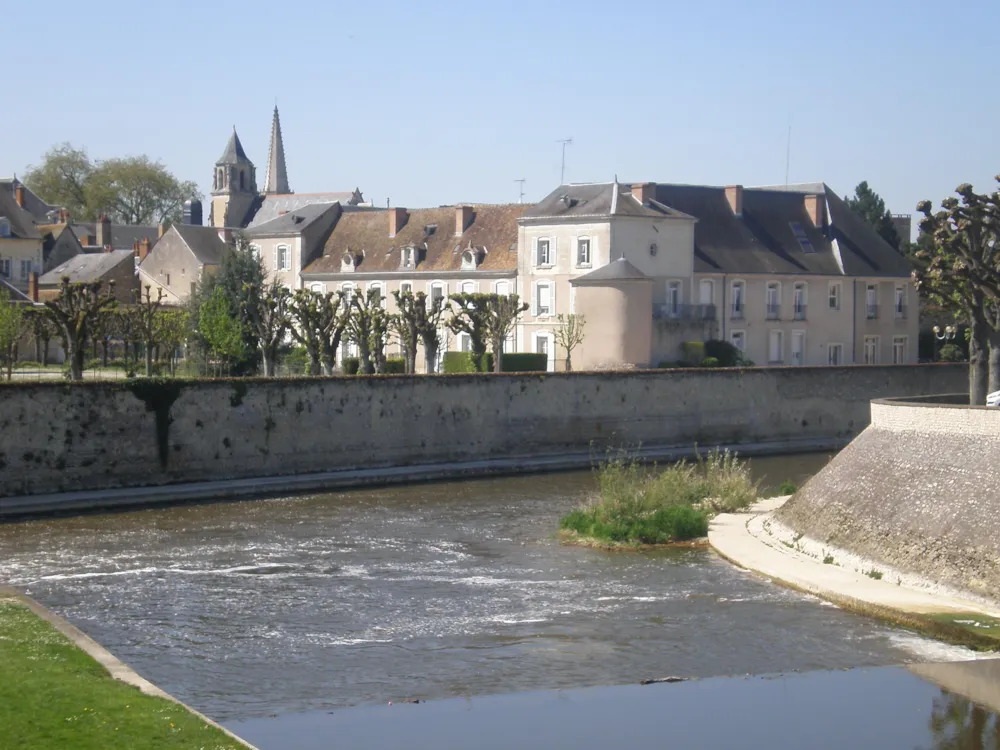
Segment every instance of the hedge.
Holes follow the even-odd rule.
[[[493,357],[489,352],[481,358],[478,368],[472,352],[445,352],[443,362],[442,371],[447,374],[483,372],[493,372]],[[543,353],[521,353],[513,352],[503,354],[501,371],[509,373],[524,372],[546,372],[548,367],[548,356]]]
[[[386,359],[384,374],[406,374],[406,362],[404,357],[390,357]]]
[[[360,368],[360,359],[356,357],[344,357],[342,360],[341,369],[345,375],[357,375]]]

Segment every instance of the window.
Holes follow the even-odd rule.
[[[458,341],[458,347],[459,351],[464,352],[471,352],[471,336],[466,333],[461,333],[457,335]]]
[[[790,227],[803,252],[808,253],[814,253],[815,249],[808,237],[801,223],[793,221],[794,222],[789,222]]]
[[[741,281],[736,281],[732,283],[731,307],[732,305],[731,316],[734,319],[744,319],[744,313],[745,289],[745,283]]]
[[[511,293],[511,287],[510,282],[506,281],[500,281],[496,283],[495,292],[497,295],[504,296],[509,296]]]
[[[705,279],[707,280],[701,280],[699,286],[699,303],[703,305],[712,305],[714,302],[714,281]]]
[[[843,364],[843,344],[828,344],[828,365],[837,366]]]
[[[738,330],[730,332],[730,341],[736,348],[745,353],[746,349],[746,335],[744,331]]]
[[[879,336],[865,336],[864,341],[864,363],[868,365],[873,365],[878,364],[878,360]]]
[[[196,282],[190,282],[190,294],[192,297],[195,295],[197,286]]]
[[[907,361],[906,357],[907,347],[907,336],[895,336],[893,339],[893,364],[905,364]]]
[[[413,267],[414,263],[414,250],[411,246],[403,249],[402,257],[403,261],[403,265],[406,267]]]
[[[341,287],[341,291],[343,295],[343,306],[345,309],[349,307],[354,295],[354,284],[351,282],[344,282]]]
[[[439,282],[431,283],[430,290],[430,297],[432,304],[444,305],[445,297],[445,288],[443,284]]]
[[[245,174],[243,170],[240,171],[239,186],[241,191],[245,189]]]
[[[462,293],[473,294],[476,290],[476,283],[472,281],[465,281],[460,283],[459,290]]]
[[[11,225],[9,220],[5,218],[0,217],[0,237],[7,238],[11,237]]]
[[[905,288],[901,286],[897,286],[895,289],[894,306],[894,312],[896,319],[906,319],[906,299]]]
[[[869,284],[866,288],[866,311],[867,319],[876,319],[878,315],[877,290],[877,286],[873,284]]]
[[[259,260],[261,257],[261,247],[255,244],[251,244],[250,249],[255,259]]]
[[[23,260],[23,258],[20,262],[20,278],[25,281],[27,281],[32,269],[32,260]]]
[[[841,310],[841,293],[842,287],[840,282],[835,282],[830,284],[829,289],[828,305],[830,310]]]
[[[671,281],[667,284],[666,307],[666,312],[669,317],[679,317],[681,313],[681,283],[678,281]]]
[[[551,283],[547,282],[538,282],[535,286],[535,316],[548,316],[553,314],[553,292]]]
[[[0,276],[9,278],[11,271],[11,261],[8,259],[0,259]]]
[[[380,308],[385,309],[386,305],[386,297],[382,282],[373,282],[368,285],[368,292],[378,294],[378,304]]]
[[[400,285],[400,292],[404,294],[408,293],[412,293],[412,282],[402,282]]]
[[[324,285],[321,283],[314,283],[310,285],[310,291],[317,293],[324,293]]]
[[[475,270],[477,266],[475,252],[471,250],[466,250],[462,255],[462,261],[461,266],[462,270]]]
[[[795,320],[806,320],[806,284],[799,282],[794,285],[793,292],[793,314]]]
[[[779,330],[771,330],[769,337],[769,364],[779,364],[783,363],[784,355],[784,342],[783,331]]]
[[[535,341],[534,352],[547,355],[547,371],[554,371],[555,360],[554,362],[555,348],[553,345],[551,334],[547,333],[539,333],[535,335]]]
[[[791,338],[791,365],[803,365],[805,362],[805,331],[792,331]]]
[[[579,238],[577,244],[577,266],[591,266],[591,242],[589,238]]]
[[[170,275],[169,273],[165,273],[165,282],[167,287],[171,286],[170,285]]]
[[[542,267],[552,266],[551,260],[550,241],[547,239],[538,239],[537,244],[536,265]]]
[[[281,245],[276,247],[275,254],[275,269],[281,271],[290,270],[291,266],[291,253],[290,248],[286,245]]]
[[[766,290],[766,316],[768,320],[778,320],[780,317],[780,310],[781,290],[779,282],[768,282]]]

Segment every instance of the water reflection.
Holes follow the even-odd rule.
[[[940,696],[934,699],[932,713],[929,725],[934,738],[932,750],[1000,750],[1000,734],[997,715],[967,698],[942,689]]]

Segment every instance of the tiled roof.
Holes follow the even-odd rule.
[[[71,282],[89,282],[99,280],[118,265],[124,262],[134,263],[134,253],[130,250],[113,250],[108,252],[80,254],[76,256],[46,273],[39,278],[39,285],[59,285],[63,277],[69,276]]]
[[[456,236],[456,206],[410,210],[394,238],[389,236],[389,210],[346,212],[340,218],[325,246],[323,256],[314,261],[303,271],[303,275],[341,273],[343,257],[348,253],[360,259],[355,268],[358,273],[397,271],[422,273],[461,270],[464,251],[472,246],[476,251],[479,271],[515,272],[517,267],[518,220],[530,206],[521,204],[471,205],[471,221],[460,236]],[[418,263],[413,270],[400,266],[401,250],[409,247],[417,249]]]
[[[658,184],[656,188],[656,200],[699,219],[695,226],[695,272],[702,272],[876,276],[909,277],[909,262],[851,211],[835,193],[823,184],[767,188],[744,188],[742,216],[735,215],[727,199],[724,187]],[[804,195],[818,194],[827,207],[829,223],[826,228],[815,228],[805,208]]]
[[[628,186],[615,182],[608,183],[576,184],[560,186],[525,213],[525,218],[558,218],[628,216],[662,218],[668,217],[685,218],[684,214],[653,200],[645,205],[634,198]]]
[[[628,281],[651,281],[651,278],[623,257],[619,258],[584,275],[571,280],[570,284],[577,285],[601,284],[605,282]]]
[[[40,239],[41,235],[36,227],[33,215],[18,205],[13,194],[5,190],[0,190],[0,216],[5,218],[10,222],[12,236],[23,239]]]
[[[287,194],[291,193],[289,185],[278,109],[275,105],[273,116],[271,139],[264,188],[262,192],[268,194]]]
[[[0,279],[0,291],[6,292],[10,301],[16,303],[32,303],[31,298],[21,291],[3,279]]]
[[[355,205],[361,197],[360,191],[302,194],[277,194],[262,196],[255,203],[250,212],[251,219],[248,224],[248,228],[254,228],[261,224],[271,221],[280,216],[282,212],[292,212],[309,205],[339,202],[342,206]]]
[[[313,222],[326,216],[328,212],[340,210],[340,203],[317,203],[304,206],[261,224],[253,225],[245,231],[247,236],[267,236],[301,232],[310,226]]]
[[[151,248],[155,245],[159,238],[159,227],[155,226],[112,224],[111,229],[111,245],[116,250],[131,250],[135,244],[149,238]],[[96,235],[96,224],[92,222],[72,223],[71,228],[78,239],[89,237],[93,239]],[[86,247],[94,247],[92,244]]]
[[[25,190],[24,199],[25,204],[24,208],[32,215],[35,221],[44,222],[49,220],[49,214],[53,212],[58,212],[58,208],[49,204],[43,200],[26,186],[24,186]],[[0,179],[0,192],[7,192],[14,197],[16,187],[23,184],[16,178],[6,178]]]

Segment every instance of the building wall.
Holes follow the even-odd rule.
[[[143,287],[147,284],[151,285],[151,292],[155,298],[158,290],[162,289],[169,304],[181,304],[189,297],[192,289],[200,280],[205,269],[176,231],[169,230],[158,242],[146,258],[141,262],[139,269]]]
[[[652,320],[650,313],[653,284],[647,281],[627,281],[605,285],[581,285],[576,288],[577,314],[585,316],[584,339],[574,351],[573,368],[580,370],[614,368],[626,365],[645,367],[650,364],[650,344],[652,340]],[[557,352],[557,356],[564,357],[566,352]]]
[[[772,444],[786,450],[816,445],[816,441],[846,441],[869,424],[871,398],[962,390],[967,383],[967,367],[951,365],[918,365],[903,367],[808,368],[607,373],[335,378],[331,379],[137,382],[126,384],[96,381],[76,384],[0,384],[0,422],[6,439],[0,449],[0,496],[333,471],[582,452],[598,456],[607,447]]]
[[[10,261],[10,275],[3,278],[12,285],[22,291],[27,291],[28,273],[33,272],[41,274],[43,270],[42,240],[38,239],[4,238],[0,240],[0,261]],[[29,261],[31,265],[26,274],[22,272],[21,261]]]
[[[611,229],[612,250],[615,260],[622,255],[644,273],[654,279],[652,301],[655,306],[666,302],[668,283],[672,281],[681,282],[681,304],[692,304],[692,285],[694,254],[694,222],[687,219],[658,220],[643,218],[620,217],[612,220]]]
[[[252,246],[258,249],[268,280],[272,279],[292,290],[301,288],[301,268],[302,238],[298,236],[269,238],[255,236],[250,241]],[[287,268],[283,270],[279,269],[279,248],[286,248],[288,253]]]

